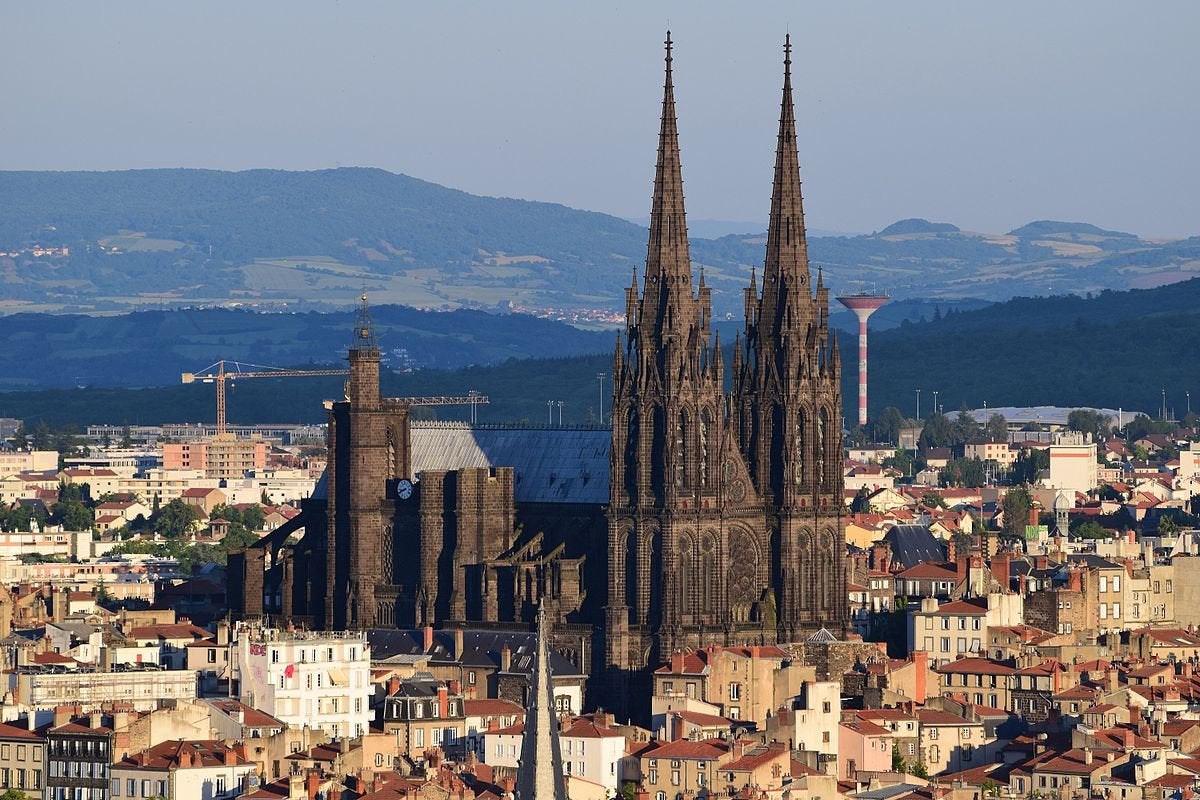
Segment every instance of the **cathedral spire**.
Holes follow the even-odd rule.
[[[809,270],[800,175],[795,130],[795,120],[791,76],[791,47],[789,34],[785,40],[784,81],[779,126],[764,275],[764,293],[770,287],[781,284],[793,292],[807,283]]]
[[[654,189],[650,219],[645,281],[647,293],[652,293],[656,286],[680,287],[690,294],[691,271],[685,219],[683,186],[673,84],[672,61],[672,40],[668,30],[665,45],[665,81]]]
[[[539,607],[537,614],[537,629],[530,687],[515,792],[515,800],[567,800],[555,709],[546,618],[544,608]]]

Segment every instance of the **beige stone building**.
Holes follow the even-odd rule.
[[[787,652],[773,645],[766,646],[726,647],[712,646],[688,653],[678,652],[672,654],[670,663],[654,672],[654,696],[659,697],[679,697],[698,700],[718,709],[720,714],[730,719],[753,721],[761,727],[765,725],[769,715],[799,693],[805,681],[815,678],[814,669],[793,662]]]

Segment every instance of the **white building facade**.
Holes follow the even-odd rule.
[[[237,645],[240,699],[243,703],[273,716],[293,727],[319,728],[333,737],[359,737],[368,731],[371,715],[369,700],[371,695],[369,648],[364,634],[351,632],[316,632],[267,629],[244,629],[239,632]]]

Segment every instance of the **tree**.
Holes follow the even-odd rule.
[[[23,449],[27,447],[29,443],[29,433],[23,421],[18,426],[11,440],[15,448],[19,449]]]
[[[935,492],[925,492],[921,498],[921,504],[927,508],[947,508],[946,502],[942,496]]]
[[[10,788],[1,793],[0,794],[0,800],[31,800],[30,796],[18,789]]]
[[[952,447],[955,443],[955,435],[954,426],[946,416],[939,413],[934,413],[925,420],[918,445],[921,450],[926,450],[933,448]]]
[[[859,489],[852,501],[850,507],[851,512],[855,514],[869,513],[871,509],[869,498],[869,494],[865,486]]]
[[[1041,471],[1049,468],[1049,449],[1033,448],[1022,449],[1014,463],[1011,473],[1011,480],[1014,485],[1021,484],[1031,484],[1036,483],[1040,476]]]
[[[905,761],[902,755],[898,744],[893,741],[892,750],[892,761],[891,768],[893,772],[903,772],[905,769]]]
[[[858,425],[849,430],[845,442],[845,446],[850,447],[860,447],[871,443],[871,438],[866,427],[861,425]]]
[[[912,775],[922,779],[928,779],[928,769],[923,760],[919,759],[913,763],[909,771]]]
[[[960,409],[954,421],[954,444],[959,445],[980,437],[983,431],[983,426],[979,424],[971,414],[964,403]]]
[[[122,428],[121,438],[119,444],[120,448],[131,448],[133,445],[133,441],[131,435],[131,430],[129,425],[125,424]]]
[[[895,469],[905,475],[911,475],[915,473],[917,465],[917,460],[912,454],[905,450],[897,450],[893,455],[886,458],[882,461],[882,466]]]
[[[986,475],[983,463],[978,457],[972,458],[959,458],[951,459],[941,471],[941,478],[943,483],[948,486],[969,487],[982,487],[986,481]]]
[[[1103,434],[1107,434],[1111,429],[1111,418],[1095,410],[1082,408],[1073,410],[1068,414],[1067,427],[1071,430],[1091,435],[1093,438],[1097,438]]]
[[[1015,538],[1024,536],[1024,531],[1029,519],[1029,513],[1032,507],[1032,498],[1026,488],[1021,486],[1008,489],[1002,503],[1003,514],[1004,518],[1002,531],[1008,536]]]
[[[871,424],[872,436],[876,442],[885,442],[891,444],[898,444],[900,432],[906,423],[904,416],[895,406],[887,406]]]
[[[250,531],[259,531],[264,529],[265,525],[265,513],[263,508],[259,505],[251,505],[242,510],[242,524]]]
[[[1112,533],[1093,520],[1081,521],[1070,530],[1071,534],[1082,539],[1106,539],[1111,537]]]
[[[1179,526],[1171,516],[1162,515],[1158,518],[1157,525],[1157,532],[1160,536],[1167,537],[1176,535],[1179,531]]]
[[[1173,427],[1170,423],[1160,420],[1154,420],[1143,414],[1137,414],[1132,420],[1125,425],[1124,431],[1127,442],[1133,442],[1150,433],[1169,433]]]
[[[83,503],[75,500],[66,500],[55,504],[52,511],[52,520],[68,531],[90,531],[94,524],[94,512]]]
[[[196,508],[185,503],[177,497],[162,507],[154,517],[153,522],[154,530],[168,539],[179,539],[190,533],[194,525],[200,518],[199,512]]]
[[[1002,442],[1007,440],[1008,430],[1007,421],[1002,415],[993,413],[988,419],[984,427],[984,436],[987,440],[995,442]]]

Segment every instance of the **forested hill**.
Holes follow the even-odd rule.
[[[1145,410],[1158,408],[1165,388],[1169,407],[1182,417],[1190,387],[1200,387],[1200,360],[1195,357],[1195,342],[1200,341],[1200,278],[1150,290],[1014,300],[980,309],[950,313],[872,333],[870,357],[870,396],[874,413],[891,404],[912,415],[916,389],[922,389],[925,412],[935,390],[948,413],[960,407],[1048,405],[1091,406]],[[597,421],[601,401],[607,411],[611,402],[611,338],[606,334],[586,334],[597,339],[577,341],[579,356],[512,359],[457,369],[425,369],[384,376],[384,390],[396,395],[461,394],[473,389],[489,395],[493,404],[479,411],[481,420],[491,422],[546,421],[548,401],[564,400],[564,423]],[[192,421],[212,418],[212,394],[203,386],[169,386],[153,389],[90,389],[0,393],[0,415],[54,423]],[[321,421],[321,400],[340,395],[340,380],[245,381],[230,398],[230,420],[240,422]],[[855,336],[840,334],[842,351],[844,412],[853,421],[856,399]],[[344,319],[332,326],[319,315],[293,315],[316,331],[335,330],[322,353],[345,347]],[[390,353],[405,336],[401,326],[392,327],[381,310],[383,350]],[[544,338],[546,347],[564,348],[556,327],[523,334],[529,340]],[[477,339],[509,319],[479,315]],[[459,409],[436,409],[442,418],[462,418]],[[22,368],[46,370],[48,364],[35,362]],[[186,369],[209,363],[198,356]]]
[[[350,306],[364,286],[378,302],[433,308],[512,306],[544,312],[610,314],[623,308],[623,291],[633,267],[645,261],[646,229],[617,217],[546,203],[478,196],[379,169],[346,168],[308,172],[261,170],[234,172],[177,169],[112,172],[0,172],[0,311],[97,311],[203,304],[308,310]],[[874,289],[902,298],[1002,300],[1012,296],[1152,286],[1188,278],[1200,265],[1200,238],[1161,243],[1079,222],[1036,221],[1004,234],[963,231],[950,223],[908,218],[869,235],[812,238],[809,252],[834,292]],[[765,242],[763,235],[736,235],[692,241],[693,260],[704,265],[718,316],[739,313],[751,266],[762,264]]]

